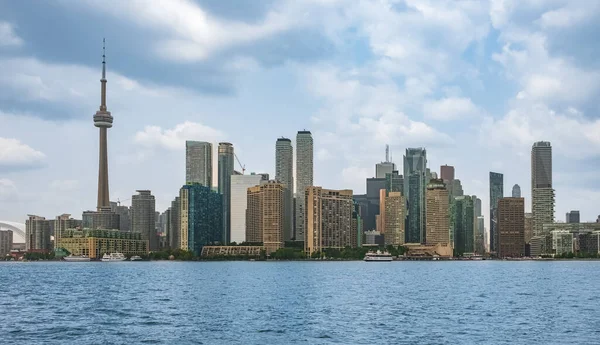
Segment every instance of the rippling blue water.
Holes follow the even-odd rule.
[[[600,262],[481,262],[404,262],[382,263],[347,262],[210,262],[194,263],[172,262],[78,263],[51,262],[43,263],[0,263],[0,344],[288,344],[292,343],[323,344],[600,344]]]

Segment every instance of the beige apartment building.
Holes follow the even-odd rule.
[[[268,254],[272,253],[283,247],[284,240],[285,218],[285,185],[274,181],[270,181],[261,185],[248,188],[247,195],[246,224],[246,241],[255,243],[262,242]]]
[[[383,202],[379,204],[381,208],[380,214],[383,214],[383,223],[382,232],[384,235],[384,240],[386,245],[392,245],[397,246],[405,243],[406,200],[405,199],[401,192],[389,192],[388,195],[383,198]]]
[[[305,250],[308,254],[328,248],[343,248],[347,246],[353,247],[357,246],[356,236],[352,230],[353,194],[352,190],[331,190],[320,187],[308,187],[305,191],[305,203],[306,207],[305,228]]]
[[[449,193],[443,181],[444,180],[431,180],[430,184],[428,184],[426,192],[426,245],[434,245],[438,244],[447,245],[451,243],[450,238],[450,228]]]

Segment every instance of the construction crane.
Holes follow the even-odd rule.
[[[234,152],[234,155],[237,161],[240,166],[242,171],[242,175],[244,175],[245,171],[245,165],[242,164],[239,159],[237,155]]]
[[[117,205],[120,206],[121,206],[121,202],[119,198],[117,198]],[[124,201],[127,201],[132,199],[130,198],[126,199],[122,200]]]

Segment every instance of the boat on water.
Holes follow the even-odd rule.
[[[139,256],[135,255],[131,257],[130,260],[131,261],[140,261],[143,259]]]
[[[392,255],[388,252],[382,252],[379,250],[375,251],[377,252],[367,252],[364,258],[364,261],[371,262],[388,262],[393,260],[393,259]]]
[[[63,258],[64,261],[71,262],[89,262],[90,260],[89,256],[85,255],[76,255],[70,254],[70,255]]]
[[[104,254],[101,260],[103,262],[112,262],[125,261],[126,259],[126,257],[121,253],[109,253],[111,254],[105,253],[107,254]]]

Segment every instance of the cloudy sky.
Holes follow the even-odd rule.
[[[488,209],[488,171],[504,172],[506,196],[516,182],[520,184],[530,210],[530,152],[533,141],[552,141],[557,219],[562,220],[569,209],[581,210],[583,220],[594,220],[600,212],[600,43],[600,1],[511,0],[484,1],[370,1],[346,0],[134,1],[110,0],[0,1],[0,219],[23,222],[28,212],[49,217],[64,213],[79,214],[96,206],[98,151],[98,131],[91,120],[100,103],[101,39],[107,39],[108,107],[114,117],[114,127],[109,130],[109,164],[111,200],[128,200],[136,189],[151,189],[157,198],[157,209],[163,211],[177,193],[185,178],[184,140],[231,141],[248,171],[274,173],[275,140],[282,136],[294,138],[297,130],[311,129],[315,143],[315,183],[328,188],[350,188],[364,194],[366,177],[374,176],[374,164],[384,159],[385,143],[390,145],[394,161],[400,166],[405,147],[426,147],[430,169],[438,171],[441,164],[455,165],[466,193],[479,195]]]

